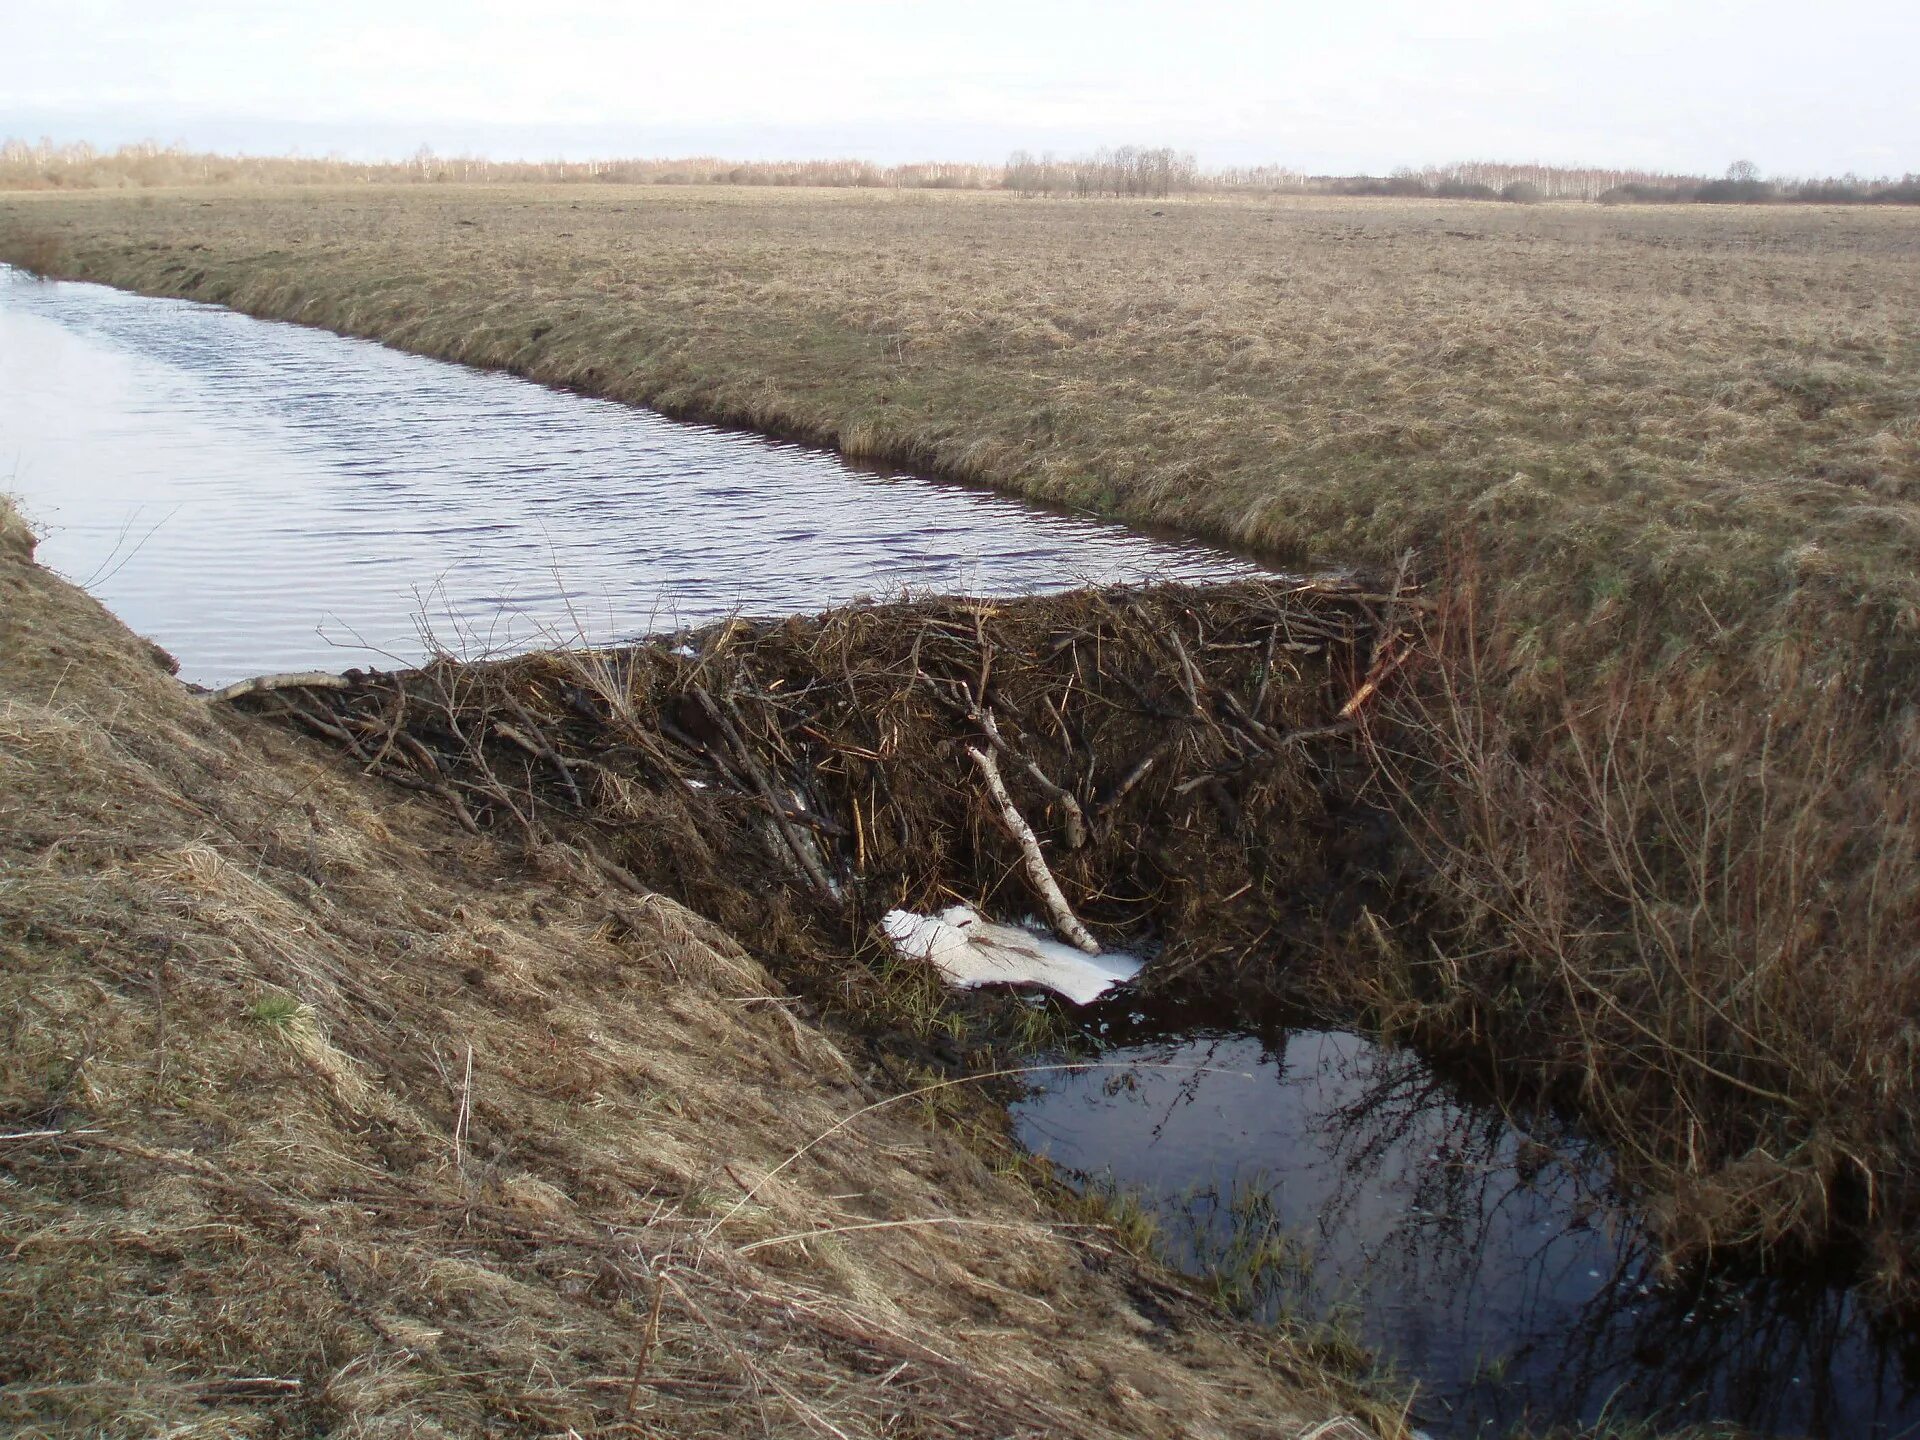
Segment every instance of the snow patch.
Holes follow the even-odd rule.
[[[966,905],[957,905],[930,916],[902,910],[889,911],[882,919],[882,928],[902,955],[931,962],[949,983],[958,988],[975,988],[991,984],[1032,985],[1052,990],[1076,1004],[1084,1005],[1137,976],[1143,961],[1137,956],[1118,953],[1091,955],[1022,928],[988,921]]]

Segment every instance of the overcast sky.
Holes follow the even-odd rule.
[[[1194,151],[1206,165],[1274,162],[1317,171],[1369,171],[1474,157],[1718,172],[1737,157],[1785,174],[1920,171],[1920,0],[1478,0],[1283,0],[975,0],[937,5],[866,0],[733,0],[704,4],[642,0],[340,0],[291,6],[229,0],[0,0],[0,135],[113,144],[147,138],[211,149],[401,156],[417,148],[527,158],[714,153],[741,158],[1002,159],[1011,147],[1070,151],[1102,144],[1165,144]]]

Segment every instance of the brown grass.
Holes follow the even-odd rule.
[[[1484,519],[1478,538],[1514,552],[1506,575],[1583,615],[1601,584],[1624,596],[1671,575],[1691,582],[1724,625],[1750,626],[1798,588],[1869,583],[1868,603],[1916,614],[1908,502],[1920,477],[1913,408],[1920,385],[1920,218],[1903,212],[1719,212],[1341,202],[1169,202],[1161,216],[1124,202],[1047,202],[976,194],[437,188],[9,198],[0,203],[0,253],[56,244],[57,270],[374,336],[390,343],[696,415],[857,445],[863,454],[1286,553],[1391,558],[1464,513]]]
[[[53,271],[233,305],[691,415],[799,436],[891,462],[1290,555],[1392,561],[1411,547],[1475,607],[1453,613],[1386,749],[1408,754],[1393,801],[1432,850],[1448,956],[1429,967],[1393,960],[1368,982],[1402,987],[1504,1058],[1566,1078],[1615,1142],[1644,1144],[1647,1182],[1671,1204],[1679,1234],[1814,1239],[1864,1226],[1891,1284],[1912,1270],[1919,1097],[1909,1035],[1920,892],[1907,872],[1920,571],[1920,215],[1895,210],[1740,210],[1196,199],[1156,207],[965,194],[438,188],[0,200],[0,256],[53,255]]]
[[[1283,1338],[1228,1329],[1092,1226],[1070,1222],[971,1148],[875,1080],[868,1055],[796,1007],[736,939],[665,897],[611,888],[579,851],[557,842],[524,859],[259,721],[194,700],[95,603],[32,565],[25,530],[0,504],[0,1177],[1,1426],[13,1434],[174,1435],[1294,1435],[1337,1403],[1338,1388]]]
[[[1662,665],[1643,634],[1600,674],[1541,667],[1526,656],[1491,582],[1464,566],[1425,629],[1421,669],[1388,699],[1376,746],[1383,786],[1431,867],[1443,933],[1413,935],[1381,957],[1373,1001],[1387,1020],[1469,1049],[1484,1035],[1508,1076],[1525,1076],[1598,1118],[1632,1179],[1655,1184],[1651,1216],[1676,1255],[1744,1244],[1813,1246],[1838,1233],[1864,1239],[1880,1296],[1912,1304],[1920,1217],[1910,1125],[1920,1064],[1920,972],[1913,945],[1920,914],[1920,737],[1909,708],[1876,704],[1861,673],[1834,675],[1797,655],[1813,676],[1775,672],[1766,708],[1725,702],[1752,682],[1722,656],[1694,655]]]

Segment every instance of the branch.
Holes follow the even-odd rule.
[[[1019,762],[1028,775],[1060,807],[1066,849],[1078,850],[1085,844],[1087,836],[1084,814],[1076,797],[1045,774],[1034,761],[1016,752],[1002,737],[995,717],[989,708],[976,711],[978,722],[995,747]]]
[[[1046,863],[1035,833],[1016,808],[990,751],[968,745],[965,751],[981,771],[989,792],[999,808],[1002,820],[1020,846],[1029,878],[1046,907],[1055,929],[1066,940],[1086,954],[1099,954],[1101,948],[1077,918]]]

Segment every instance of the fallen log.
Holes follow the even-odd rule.
[[[205,694],[203,698],[209,703],[231,701],[247,695],[295,688],[341,690],[351,689],[356,682],[351,676],[314,671],[267,674],[246,678]]]

